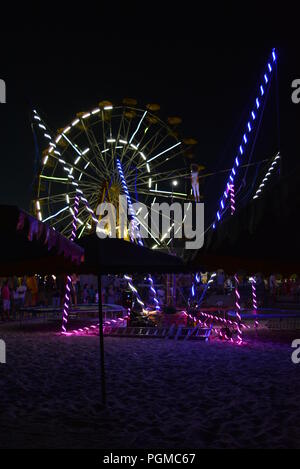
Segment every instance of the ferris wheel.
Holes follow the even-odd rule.
[[[117,207],[120,195],[127,194],[131,203],[141,202],[146,205],[150,213],[154,203],[175,202],[192,204],[194,200],[191,184],[190,159],[197,141],[191,138],[181,140],[178,130],[182,119],[178,117],[170,117],[164,122],[158,115],[161,106],[149,103],[143,110],[137,106],[137,100],[126,98],[120,106],[114,106],[110,101],[103,101],[91,111],[78,113],[70,123],[54,135],[35,109],[33,118],[49,143],[43,153],[41,168],[38,175],[36,195],[34,201],[34,211],[37,217],[50,225],[67,237],[71,237],[74,217],[74,206],[77,202],[77,238],[91,233],[95,228],[99,218],[96,214],[98,203],[109,201]],[[166,233],[160,230],[157,237],[157,227],[147,226],[139,216],[138,224],[147,230],[148,235],[143,244],[154,249],[176,249],[174,242],[176,226],[172,223]]]

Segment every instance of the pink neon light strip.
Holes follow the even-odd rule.
[[[236,315],[238,320],[237,323],[237,328],[238,335],[237,337],[238,343],[240,346],[243,342],[242,333],[242,327],[241,320],[242,322],[241,311],[240,301],[239,286],[239,281],[237,273],[235,276],[235,288],[236,308]]]
[[[253,276],[251,283],[252,283],[252,297],[253,311],[255,315],[255,326],[256,330],[257,330],[259,326],[258,317],[258,310],[257,297],[256,284],[256,280]]]
[[[234,184],[231,184],[230,187],[230,197],[231,209],[231,213],[232,217],[234,215],[236,210],[235,203],[235,191]]]
[[[66,334],[66,327],[68,322],[68,318],[70,303],[71,280],[71,276],[67,276],[67,281],[65,289],[65,295],[63,309],[63,313],[62,332]],[[72,227],[72,232],[70,240],[73,242],[74,241],[76,237],[77,225],[77,218],[79,207],[79,196],[75,196],[74,207],[74,211]]]

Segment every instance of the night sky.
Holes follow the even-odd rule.
[[[6,37],[6,66],[1,68],[0,78],[5,79],[7,87],[7,104],[0,104],[0,148],[1,162],[0,185],[0,202],[18,205],[28,210],[32,194],[32,184],[35,176],[34,169],[35,150],[30,124],[31,109],[36,108],[53,130],[65,126],[78,111],[87,111],[104,99],[110,99],[116,106],[125,97],[135,97],[141,107],[151,102],[161,104],[161,117],[176,115],[183,117],[181,132],[185,137],[194,136],[199,142],[196,151],[196,161],[205,165],[208,172],[231,168],[255,97],[264,66],[273,47],[277,48],[279,77],[278,86],[280,129],[280,139],[277,132],[276,87],[273,81],[261,129],[255,149],[253,162],[272,157],[278,149],[279,141],[283,159],[283,175],[295,170],[300,154],[300,107],[291,102],[291,82],[300,76],[300,64],[297,43],[272,39],[244,44],[237,40],[225,44],[220,36],[213,40],[205,40],[195,31],[189,36],[179,32],[158,38],[155,33],[155,23],[147,34],[119,17],[114,35],[99,17],[99,27],[93,24],[90,28],[76,26],[69,22],[67,35],[64,18],[57,18],[55,26],[47,29],[45,23],[32,16],[30,24],[25,22],[18,29],[18,41],[10,41],[15,34],[10,30],[10,37]],[[222,173],[206,180],[204,188],[208,212],[212,213],[222,192],[227,177]],[[34,10],[34,15],[43,14],[41,5],[38,11]]]

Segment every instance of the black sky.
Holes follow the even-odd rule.
[[[182,133],[186,136],[194,136],[199,142],[197,149],[197,160],[205,165],[208,170],[231,168],[264,67],[273,46],[277,48],[279,77],[278,90],[280,109],[280,139],[285,172],[291,171],[297,166],[300,155],[300,103],[297,107],[291,100],[291,83],[296,78],[300,78],[300,65],[297,42],[272,39],[251,41],[233,40],[225,42],[223,35],[215,35],[213,40],[199,32],[192,26],[192,34],[185,34],[189,29],[188,21],[183,17],[184,28],[180,28],[180,19],[176,23],[179,27],[159,37],[156,33],[156,24],[145,24],[145,14],[142,22],[138,23],[122,16],[123,9],[112,20],[98,16],[99,21],[93,21],[88,26],[84,15],[81,25],[78,21],[74,24],[57,10],[52,13],[51,18],[56,17],[55,23],[49,29],[49,19],[41,6],[30,11],[31,21],[9,30],[6,36],[6,62],[3,61],[0,76],[7,83],[7,104],[0,106],[0,153],[1,157],[0,202],[15,204],[27,209],[32,195],[31,185],[34,177],[34,147],[29,117],[31,108],[35,106],[53,129],[62,128],[79,111],[89,110],[104,98],[118,105],[124,97],[136,97],[141,106],[151,102],[160,102],[162,116],[179,115],[183,118]],[[278,140],[276,106],[276,87],[273,83],[255,153],[255,161],[269,157],[278,149]],[[208,180],[205,189],[206,201],[211,207],[216,204],[226,181],[223,174]]]

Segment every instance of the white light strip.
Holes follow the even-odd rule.
[[[188,195],[183,193],[179,193],[166,191],[158,190],[150,190],[150,192],[159,193],[171,195],[183,196],[187,197]]]
[[[68,141],[68,142],[81,157],[81,153],[76,147],[65,135],[66,134],[62,134],[66,141]]]
[[[68,208],[69,210],[69,206],[66,206],[66,207],[60,210],[56,213],[53,215],[52,215],[43,221],[45,222],[55,217],[61,213],[67,210]]]
[[[268,171],[259,187],[254,196],[253,199],[254,200],[258,199],[261,193],[262,193],[262,189],[264,188],[266,183],[269,181],[269,177],[272,175],[275,168],[279,162],[279,161],[281,157],[279,153],[278,153],[272,163],[272,164],[268,170]]]
[[[52,180],[63,181],[68,181],[68,178],[63,178],[53,177],[42,175],[40,175],[40,179],[41,178]]]
[[[147,112],[146,110],[142,117],[137,127],[135,132],[133,134],[130,140],[129,141],[130,144],[132,142],[134,137],[138,131],[141,125],[143,120],[145,117],[147,113]]]
[[[171,150],[179,146],[180,144],[181,146],[181,142],[178,142],[178,143],[171,147],[167,149],[155,156],[148,160],[148,162],[150,162],[162,155]]]

